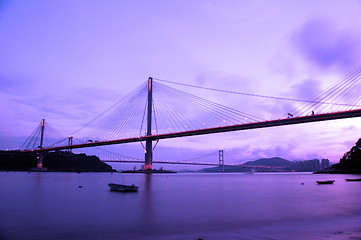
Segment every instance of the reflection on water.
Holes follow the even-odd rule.
[[[359,202],[361,195],[361,182],[346,182],[344,178],[352,178],[357,176],[343,175],[280,174],[147,174],[71,173],[48,173],[0,172],[1,203],[0,208],[0,239],[166,239],[195,239],[199,238],[210,239],[260,239],[264,238],[283,239],[302,239],[306,238],[321,239],[329,232],[346,227],[361,226],[361,206]],[[134,184],[140,187],[138,193],[125,193],[111,192],[106,185],[111,182],[125,184]],[[315,181],[327,179],[336,179],[333,185],[317,185]]]
[[[142,216],[141,216],[145,222],[145,225],[147,222],[151,222],[154,216],[153,215],[153,207],[152,188],[152,174],[145,174],[144,177],[144,181],[145,181],[144,185],[144,189],[143,191],[144,193],[142,198],[143,200],[143,205],[142,209],[144,209],[144,211],[142,211]]]

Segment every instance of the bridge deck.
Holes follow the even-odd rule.
[[[263,128],[296,124],[340,119],[350,118],[357,117],[361,117],[361,109],[358,110],[354,110],[339,112],[323,114],[305,116],[274,120],[259,122],[228,126],[202,129],[171,133],[157,135],[145,136],[133,138],[122,139],[106,141],[92,142],[88,143],[65,146],[52,147],[40,149],[29,150],[23,151],[25,152],[34,151],[32,152],[47,151],[52,151],[68,149],[85,148],[90,147],[119,144],[151,140],[166,139],[171,138],[191,136],[208,134],[225,132],[246,130],[259,128]]]

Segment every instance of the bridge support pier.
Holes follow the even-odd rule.
[[[145,157],[145,170],[152,170],[152,154],[153,156],[152,142],[151,140],[147,140],[146,142]]]
[[[42,153],[44,152],[39,152],[37,155],[37,167],[38,169],[42,169],[43,167],[42,168],[44,154]]]

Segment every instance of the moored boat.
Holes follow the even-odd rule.
[[[359,179],[344,179],[347,181],[361,181],[361,178],[357,178]]]
[[[315,181],[319,184],[332,184],[336,181],[334,180],[328,180],[324,181]]]
[[[108,186],[109,186],[111,191],[128,192],[137,192],[138,190],[138,186],[132,185],[126,185],[111,183],[109,183]]]

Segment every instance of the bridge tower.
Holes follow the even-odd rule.
[[[224,172],[224,151],[225,150],[221,149],[219,151],[219,172]]]
[[[73,145],[73,136],[72,135],[68,137],[68,144],[69,146]],[[72,152],[72,149],[70,148],[67,150],[70,152]]]
[[[43,147],[44,134],[45,126],[45,119],[42,119],[41,124],[41,136],[39,148],[42,149]]]
[[[150,76],[148,79],[148,100],[147,113],[148,111],[147,118],[147,130],[146,134],[147,136],[151,136],[152,134],[152,104],[153,106],[152,100],[153,80]],[[145,170],[152,170],[152,157],[153,153],[152,145],[152,141],[151,139],[147,139],[146,141],[145,156],[145,167],[144,165]]]
[[[41,135],[39,149],[42,149],[43,147],[44,134],[45,126],[45,119],[42,119],[41,124]],[[42,168],[43,160],[43,152],[41,151],[37,157],[38,158],[37,163],[37,168]]]

